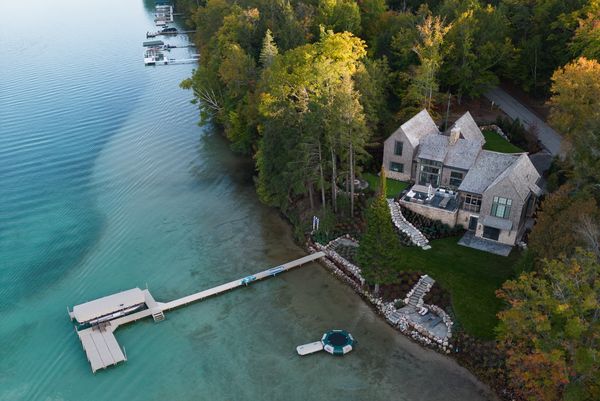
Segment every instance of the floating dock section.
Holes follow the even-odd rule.
[[[298,354],[302,356],[322,351],[324,346],[322,342],[321,341],[318,341],[314,342],[298,346],[296,349]]]
[[[127,360],[125,350],[120,347],[113,333],[119,326],[151,316],[156,323],[165,319],[164,311],[181,307],[200,300],[232,290],[241,286],[246,286],[255,281],[274,276],[325,256],[324,252],[318,252],[276,267],[193,294],[166,303],[158,302],[154,299],[148,289],[143,290],[135,288],[75,306],[72,311],[68,311],[70,318],[87,327],[76,331],[81,342],[93,372],[100,370]]]

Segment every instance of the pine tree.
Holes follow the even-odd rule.
[[[260,53],[259,60],[261,64],[264,68],[268,68],[272,64],[273,60],[278,53],[278,49],[276,44],[274,41],[273,36],[270,30],[271,29],[267,29],[263,42],[262,48]]]
[[[361,268],[363,276],[368,284],[375,284],[375,294],[378,294],[379,284],[387,284],[393,282],[396,270],[394,267],[398,262],[400,254],[400,248],[398,239],[393,227],[386,198],[386,179],[385,172],[382,167],[380,179],[380,187],[378,193],[367,211],[367,228],[360,242],[357,258]]]

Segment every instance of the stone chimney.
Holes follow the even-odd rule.
[[[451,129],[449,140],[449,144],[452,145],[456,144],[458,140],[460,137],[460,128],[456,126]]]

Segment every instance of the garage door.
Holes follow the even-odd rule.
[[[499,239],[500,231],[499,229],[493,227],[485,226],[484,225],[483,233],[483,237],[489,239],[490,239],[497,241]]]

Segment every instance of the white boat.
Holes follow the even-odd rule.
[[[153,47],[146,50],[144,54],[144,65],[161,65],[168,64],[168,59],[164,55],[159,48]]]
[[[108,315],[103,316],[96,319],[94,319],[88,322],[91,325],[95,325],[115,319],[126,315],[141,308],[144,304],[140,304],[133,306],[113,313]]]

